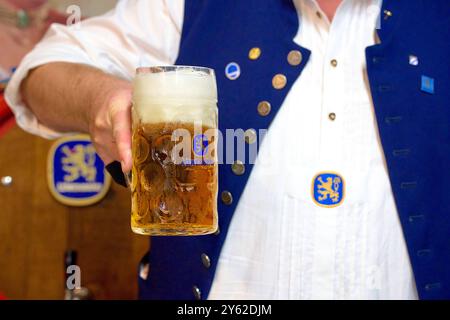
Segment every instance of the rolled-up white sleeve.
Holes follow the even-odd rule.
[[[162,65],[173,64],[177,58],[183,20],[184,0],[120,0],[114,10],[104,15],[85,20],[78,25],[67,26],[53,23],[42,41],[24,58],[14,74],[6,89],[5,98],[15,115],[17,124],[26,131],[47,138],[56,138],[64,134],[55,131],[40,123],[32,112],[24,103],[20,93],[20,86],[30,70],[44,64],[52,62],[67,62],[84,64],[98,68],[106,72],[125,79],[131,79],[134,74],[136,67],[148,65]]]

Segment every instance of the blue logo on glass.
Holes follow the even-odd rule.
[[[338,174],[329,172],[327,173],[321,173],[316,175],[313,180],[312,187],[312,193],[313,199],[316,204],[320,206],[329,208],[339,206],[343,201],[345,194],[345,187],[343,178]]]
[[[59,139],[53,146],[49,156],[48,165],[48,177],[50,190],[55,197],[61,202],[65,204],[78,206],[89,205],[94,203],[104,197],[110,185],[110,176],[105,174],[104,165],[102,161],[96,153],[94,148],[88,137],[83,136]]]
[[[235,80],[238,78],[239,78],[241,72],[240,67],[237,63],[233,62],[230,62],[225,68],[225,74],[227,78],[231,80]]]
[[[208,141],[207,137],[203,134],[199,134],[195,136],[193,140],[193,150],[196,156],[203,156],[207,153],[208,147]]]
[[[434,94],[434,79],[427,76],[422,75],[421,80],[421,90],[427,93]]]

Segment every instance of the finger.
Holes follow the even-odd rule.
[[[106,148],[98,145],[94,145],[94,147],[96,150],[96,152],[100,158],[101,158],[105,165],[105,166],[111,163],[116,160],[117,157],[116,157],[109,152],[109,150],[110,150],[116,146],[112,145],[112,148]]]
[[[131,105],[129,101],[119,101],[120,106],[115,107],[114,104],[111,108],[111,115],[113,135],[116,146],[117,151],[122,167],[123,172],[127,172],[131,171],[132,164],[131,155]]]

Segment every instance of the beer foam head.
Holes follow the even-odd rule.
[[[139,68],[134,80],[133,97],[133,108],[140,120],[145,123],[168,122],[174,121],[189,122],[200,121],[205,122],[205,125],[212,125],[208,109],[216,108],[217,100],[217,89],[216,82],[213,70],[205,68],[193,67],[174,66],[170,67]],[[161,68],[161,72],[157,71]]]

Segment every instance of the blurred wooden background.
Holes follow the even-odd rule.
[[[48,151],[52,142],[27,134],[16,126],[0,138],[0,177],[11,176],[13,180],[12,185],[8,187],[0,186],[0,290],[10,299],[63,299],[65,284],[64,253],[68,248],[78,251],[78,264],[81,269],[81,285],[93,291],[94,299],[133,299],[137,297],[137,268],[140,260],[147,250],[149,242],[148,238],[133,234],[130,229],[130,196],[128,190],[112,183],[111,189],[105,199],[93,206],[82,208],[67,207],[57,202],[49,193],[46,180],[46,163]]]

